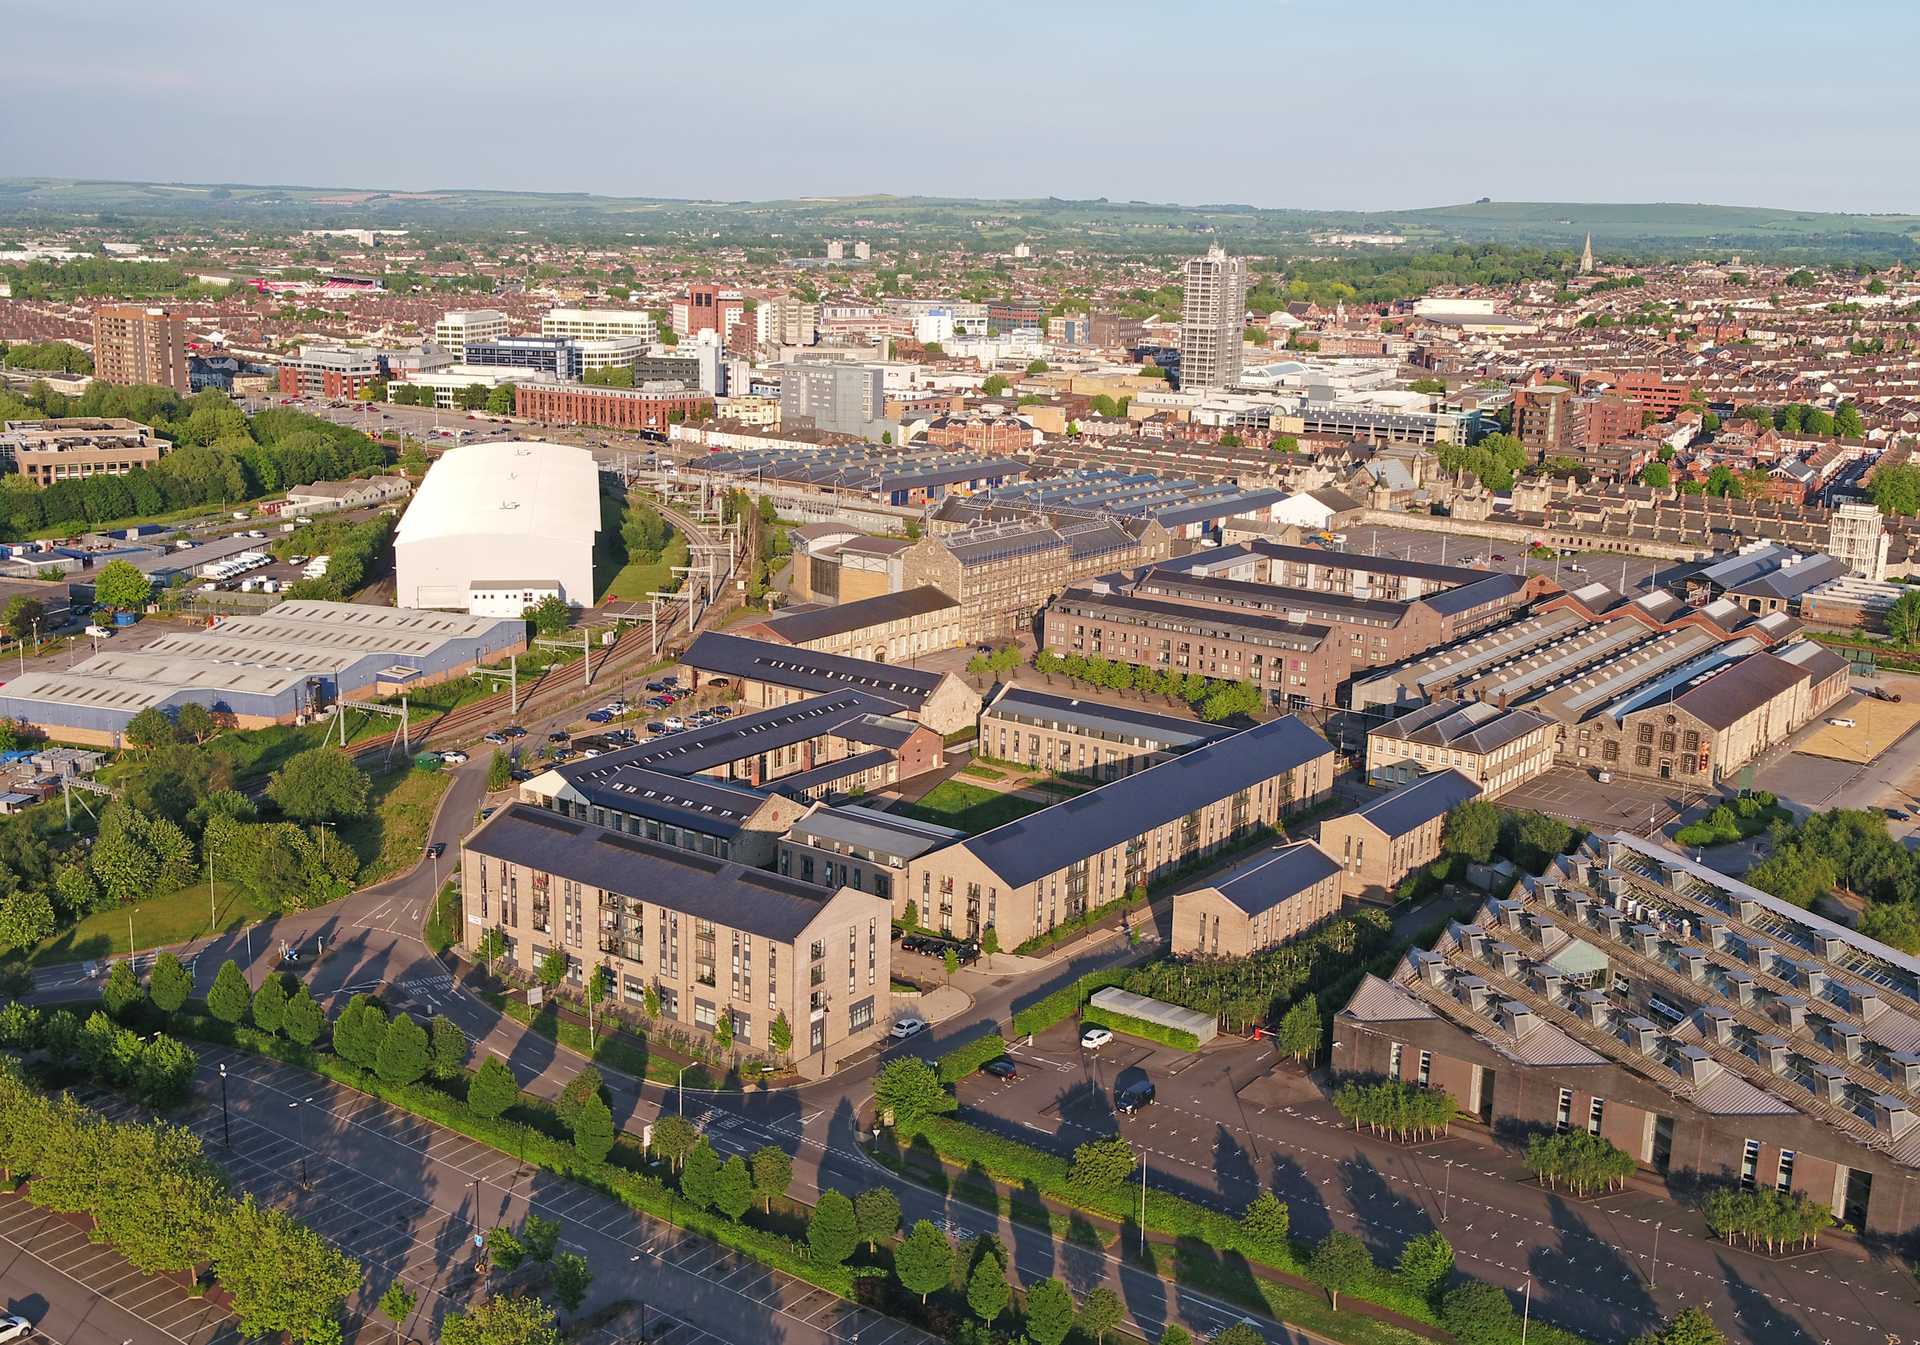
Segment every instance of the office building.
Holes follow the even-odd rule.
[[[1556,857],[1539,878],[1524,874],[1508,899],[1485,902],[1474,921],[1453,923],[1431,951],[1413,950],[1386,979],[1367,977],[1335,1018],[1333,1060],[1340,1074],[1392,1078],[1449,1092],[1464,1112],[1499,1132],[1583,1130],[1605,1139],[1678,1190],[1722,1186],[1806,1197],[1866,1237],[1895,1242],[1920,1229],[1920,1204],[1912,1194],[1920,1141],[1920,960],[1729,877],[1653,841],[1619,833],[1591,836],[1573,854]]]
[[[6,422],[0,437],[0,466],[8,466],[37,486],[101,475],[125,475],[137,467],[152,466],[167,450],[168,444],[147,425],[125,418],[70,417]]]
[[[586,341],[640,340],[649,344],[658,339],[657,327],[651,312],[639,309],[606,309],[554,308],[542,317],[540,335]]]
[[[125,385],[154,385],[168,387],[183,394],[192,390],[185,319],[162,308],[137,305],[107,305],[94,310],[94,376],[104,382]]]
[[[1062,514],[1057,525],[1043,514],[1024,521],[1012,521],[950,534],[926,536],[904,548],[898,557],[903,586],[931,585],[956,598],[961,605],[961,624],[968,641],[1004,638],[1032,627],[1042,612],[1069,585],[1114,570],[1151,563],[1166,557],[1171,546],[1167,530],[1151,519],[1088,518]]]
[[[577,343],[568,338],[503,335],[485,340],[469,340],[465,348],[464,363],[472,366],[509,368],[560,381],[577,381],[585,370]]]
[[[433,330],[433,342],[452,356],[455,364],[468,364],[468,345],[500,339],[510,334],[509,321],[505,312],[489,309],[447,311],[436,323]]]
[[[335,399],[358,399],[363,391],[388,375],[385,362],[377,351],[358,347],[302,345],[297,356],[282,359],[278,369],[277,384],[281,396]]]
[[[713,398],[678,383],[646,384],[631,388],[589,385],[535,379],[515,384],[515,414],[524,419],[551,424],[580,425],[651,431],[664,436],[675,421],[699,418],[711,412]]]
[[[815,363],[781,365],[781,425],[787,429],[809,427],[878,441],[887,432],[899,441],[898,426],[885,419],[884,370],[875,366]]]
[[[1240,379],[1247,279],[1245,259],[1229,257],[1222,248],[1214,246],[1202,257],[1188,259],[1185,265],[1181,331],[1181,387],[1198,390],[1223,389],[1235,386]]]
[[[732,627],[733,633],[748,638],[786,644],[818,652],[866,658],[875,662],[911,665],[917,657],[966,643],[961,627],[959,603],[934,587],[923,586],[898,592],[886,592],[833,605],[790,610]]]
[[[1454,769],[1479,785],[1484,797],[1492,798],[1552,768],[1560,729],[1553,719],[1533,711],[1477,701],[1463,702],[1439,699],[1367,730],[1366,777],[1377,786],[1410,783],[1430,772]]]
[[[792,346],[811,346],[818,341],[819,305],[793,296],[784,296],[761,302],[755,312],[756,339],[759,344],[769,347]]]
[[[684,340],[703,332],[712,332],[720,343],[724,344],[744,314],[744,296],[735,290],[728,290],[709,284],[692,284],[684,297],[674,300],[670,306],[670,318],[673,331]]]
[[[528,975],[556,948],[568,959],[567,979],[576,987],[605,966],[616,1001],[638,1010],[652,991],[667,1022],[710,1033],[725,1014],[736,1049],[769,1053],[774,1024],[784,1022],[793,1042],[789,1053],[804,1071],[817,1077],[878,1038],[890,1022],[890,934],[887,902],[849,887],[834,889],[700,855],[522,803],[504,807],[463,842],[461,886],[467,946],[474,950],[489,930],[504,936],[508,962]]]

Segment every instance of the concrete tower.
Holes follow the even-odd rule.
[[[1247,275],[1245,259],[1229,257],[1221,247],[1213,246],[1204,257],[1189,259],[1185,266],[1181,337],[1181,386],[1186,389],[1209,390],[1232,387],[1240,381]]]

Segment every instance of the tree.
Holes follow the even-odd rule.
[[[302,822],[336,821],[361,817],[367,812],[371,781],[341,748],[319,746],[296,754],[273,776],[266,793],[286,816]]]
[[[713,1032],[714,1044],[722,1054],[731,1052],[734,1038],[731,1010],[727,1010],[720,1013]]]
[[[1158,1340],[1158,1345],[1193,1345],[1193,1339],[1190,1333],[1176,1323],[1169,1323],[1164,1328]]]
[[[519,1100],[520,1088],[510,1068],[496,1056],[488,1055],[476,1070],[468,1089],[467,1102],[470,1109],[478,1116],[488,1119],[499,1117]]]
[[[1070,1291],[1056,1278],[1049,1277],[1031,1286],[1026,1296],[1027,1333],[1035,1345],[1059,1345],[1074,1327],[1074,1305]]]
[[[946,1285],[953,1274],[953,1248],[945,1233],[927,1220],[919,1220],[895,1251],[894,1260],[896,1274],[904,1288],[920,1295],[924,1304],[931,1292]]]
[[[379,1310],[397,1325],[402,1327],[411,1315],[417,1302],[417,1295],[407,1289],[400,1281],[395,1280],[382,1294],[378,1301]]]
[[[1256,1329],[1244,1322],[1238,1322],[1221,1331],[1211,1338],[1210,1345],[1265,1345],[1265,1339]]]
[[[983,929],[981,937],[981,950],[984,956],[990,959],[1000,951],[1000,943],[996,926],[990,924]]]
[[[1836,411],[1833,418],[1833,432],[1838,438],[1853,439],[1864,438],[1864,423],[1858,408],[1851,402],[1844,402]]]
[[[651,1146],[653,1152],[668,1162],[676,1171],[692,1151],[699,1137],[693,1125],[680,1115],[663,1115],[653,1124]]]
[[[486,411],[491,414],[504,416],[513,414],[515,404],[513,384],[502,384],[489,392],[485,406]]]
[[[149,705],[131,718],[122,732],[123,741],[129,746],[144,751],[150,751],[177,741],[177,733],[174,723],[163,711]]]
[[[1726,1338],[1705,1309],[1697,1306],[1684,1309],[1661,1327],[1643,1334],[1635,1345],[1726,1345]]]
[[[506,955],[507,945],[504,934],[497,928],[487,928],[476,942],[475,955],[487,962],[490,976],[493,961]]]
[[[257,1028],[271,1035],[279,1032],[285,1023],[289,1004],[285,978],[279,972],[268,972],[253,995],[251,1003],[251,1016]]]
[[[1909,464],[1876,467],[1868,484],[1868,493],[1871,500],[1885,514],[1911,516],[1920,512],[1920,467]]]
[[[556,1327],[554,1310],[535,1298],[495,1296],[468,1312],[451,1314],[442,1325],[439,1336],[440,1345],[561,1345],[561,1336]]]
[[[777,1013],[769,1029],[768,1042],[771,1049],[779,1056],[785,1056],[792,1047],[792,1027],[783,1009]]]
[[[852,1253],[857,1243],[859,1231],[856,1221],[853,1202],[841,1192],[832,1189],[822,1192],[806,1227],[810,1261],[820,1266],[831,1267],[842,1265]]]
[[[729,1219],[737,1222],[751,1205],[755,1197],[754,1183],[746,1162],[740,1155],[736,1154],[729,1157],[719,1170],[713,1186],[713,1204]]]
[[[1006,1277],[1006,1269],[997,1255],[988,1254],[979,1257],[968,1280],[966,1294],[968,1305],[984,1326],[991,1327],[993,1321],[1008,1307],[1011,1297],[1011,1288]]]
[[[107,561],[94,578],[95,601],[98,605],[115,611],[132,611],[144,608],[150,596],[152,585],[148,577],[129,561],[122,559]]]
[[[890,1061],[874,1079],[875,1102],[882,1111],[892,1111],[895,1124],[906,1124],[925,1116],[953,1110],[957,1103],[941,1084],[934,1069],[919,1057],[903,1056]]]
[[[568,968],[568,956],[562,948],[557,946],[549,950],[536,967],[536,977],[549,991],[555,988],[565,979]]]
[[[391,1085],[400,1086],[416,1082],[426,1074],[429,1060],[427,1032],[408,1014],[403,1012],[395,1015],[386,1027],[375,1057],[375,1068],[381,1079]]]
[[[180,737],[188,742],[199,743],[213,736],[218,730],[218,724],[211,710],[197,702],[190,701],[179,706],[175,715],[175,727]]]
[[[1442,848],[1445,853],[1461,857],[1473,862],[1485,862],[1490,858],[1498,842],[1500,831],[1500,815],[1498,809],[1485,800],[1471,799],[1457,805],[1449,811],[1443,822]]]
[[[594,1276],[585,1257],[577,1252],[563,1251],[553,1257],[551,1286],[555,1297],[569,1311],[577,1310],[583,1301]]]
[[[697,1141],[687,1156],[681,1172],[681,1193],[696,1209],[706,1209],[713,1205],[718,1175],[722,1164],[710,1141],[702,1135]]]
[[[588,1064],[574,1074],[563,1089],[555,1104],[555,1111],[562,1123],[571,1128],[580,1110],[590,1098],[603,1096],[604,1079],[598,1068]]]
[[[1242,1234],[1252,1249],[1264,1259],[1271,1261],[1283,1261],[1288,1253],[1290,1229],[1290,1208],[1271,1191],[1264,1191],[1247,1206],[1239,1221]]]
[[[1641,484],[1659,489],[1668,489],[1672,483],[1671,471],[1667,465],[1658,462],[1648,464],[1640,471],[1639,480]]]
[[[1409,1291],[1422,1298],[1430,1301],[1451,1276],[1455,1262],[1453,1249],[1445,1237],[1436,1230],[1431,1230],[1412,1239],[1403,1247],[1396,1266],[1397,1277]]]
[[[1508,1345],[1518,1334],[1511,1302],[1504,1291],[1483,1281],[1468,1279],[1450,1290],[1442,1297],[1441,1322],[1461,1345]]]
[[[45,892],[37,888],[17,888],[0,899],[0,953],[32,947],[52,935],[56,926],[53,907]]]
[[[885,1187],[875,1187],[863,1192],[853,1202],[859,1237],[867,1243],[871,1255],[879,1242],[890,1240],[898,1231],[901,1220],[901,1206],[893,1191]]]
[[[281,1028],[290,1041],[302,1046],[310,1046],[317,1041],[325,1025],[324,1011],[311,994],[307,986],[302,982],[287,1002],[282,1018]]]
[[[1276,1044],[1281,1051],[1297,1061],[1305,1060],[1318,1050],[1322,1039],[1323,1029],[1317,997],[1306,994],[1293,1004],[1282,1018],[1276,1033]]]
[[[596,1094],[587,1099],[575,1115],[571,1127],[576,1151],[582,1160],[590,1164],[596,1164],[604,1160],[612,1148],[615,1138],[613,1120],[607,1103]]]
[[[1330,1233],[1315,1247],[1307,1266],[1308,1276],[1328,1291],[1332,1308],[1337,1312],[1340,1292],[1354,1289],[1366,1283],[1373,1273],[1374,1267],[1372,1259],[1364,1244],[1352,1234],[1337,1230]]]
[[[997,374],[992,374],[985,379],[982,385],[981,392],[986,398],[996,398],[1004,394],[1009,386],[1009,382],[1004,376]]]
[[[1125,1310],[1117,1294],[1109,1287],[1102,1285],[1091,1290],[1081,1308],[1078,1323],[1082,1332],[1093,1335],[1097,1345],[1101,1345],[1105,1334],[1118,1326],[1125,1317]]]
[[[1104,1192],[1116,1189],[1131,1177],[1137,1166],[1137,1159],[1129,1142],[1117,1135],[1087,1141],[1076,1147],[1068,1179],[1070,1185],[1086,1192]]]
[[[548,594],[537,604],[526,609],[525,616],[535,627],[539,634],[550,637],[559,635],[567,629],[571,622],[572,615],[571,608],[558,594]]]
[[[17,594],[7,601],[4,611],[0,613],[0,624],[15,640],[24,642],[33,636],[35,630],[45,622],[45,606],[39,599]]]
[[[102,991],[102,1003],[108,1014],[117,1019],[122,1018],[144,997],[144,992],[128,961],[123,960],[115,963]]]
[[[220,1021],[234,1025],[239,1024],[247,1014],[251,998],[249,986],[235,961],[230,958],[222,962],[207,996],[208,1011]]]
[[[334,1023],[332,1037],[333,1050],[341,1059],[366,1070],[374,1070],[387,1033],[387,1019],[384,1011],[364,994],[355,994]]]
[[[765,1145],[756,1150],[751,1157],[751,1196],[762,1201],[764,1209],[769,1211],[772,1198],[784,1197],[792,1182],[793,1172],[791,1160],[783,1150],[773,1145]]]
[[[1899,596],[1888,610],[1884,621],[1890,638],[1903,645],[1912,645],[1920,642],[1920,589],[1908,589]]]
[[[436,1079],[448,1080],[458,1076],[464,1066],[469,1050],[467,1038],[453,1022],[444,1015],[435,1014],[430,1021],[429,1071]]]
[[[298,1342],[338,1341],[338,1318],[347,1296],[361,1284],[361,1266],[321,1240],[315,1233],[275,1208],[261,1206],[249,1194],[215,1224],[209,1258],[220,1285],[229,1295],[242,1332],[251,1337],[284,1330]]]

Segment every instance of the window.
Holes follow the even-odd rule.
[[[1795,1152],[1784,1148],[1779,1155],[1776,1183],[1776,1188],[1781,1192],[1790,1192],[1795,1160]]]
[[[1740,1184],[1741,1188],[1747,1190],[1755,1190],[1760,1141],[1748,1137],[1744,1144],[1741,1167]]]
[[[874,1019],[874,998],[868,997],[853,1004],[849,1011],[849,1032],[862,1031],[872,1026]]]
[[[1589,1133],[1598,1136],[1601,1132],[1605,1107],[1604,1099],[1596,1097],[1591,1100],[1587,1129]]]
[[[1393,1042],[1390,1047],[1390,1056],[1388,1073],[1390,1078],[1396,1079],[1400,1077],[1403,1059],[1403,1047],[1401,1043]]]
[[[1570,1129],[1573,1098],[1572,1089],[1560,1088],[1559,1093],[1556,1121],[1556,1127],[1558,1131],[1564,1132]]]
[[[1432,1054],[1429,1050],[1422,1050],[1419,1056],[1417,1081],[1420,1086],[1424,1087],[1429,1085],[1431,1072]]]
[[[715,1007],[712,1003],[704,1000],[696,999],[694,1009],[694,1025],[710,1030],[716,1026],[717,1019]]]

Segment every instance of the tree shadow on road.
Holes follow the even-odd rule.
[[[1367,1158],[1363,1156],[1349,1164],[1346,1192],[1362,1238],[1376,1258],[1384,1263],[1392,1263],[1406,1242],[1432,1229],[1432,1220],[1423,1204],[1396,1191],[1386,1176]]]

